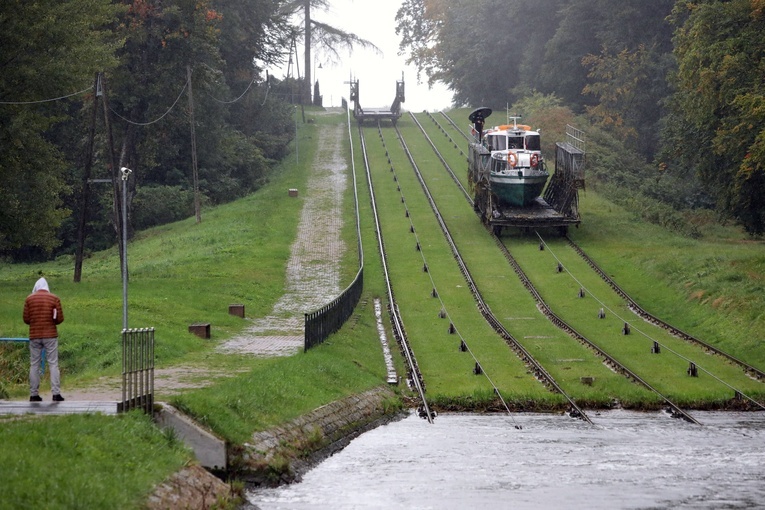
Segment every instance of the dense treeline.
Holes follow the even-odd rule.
[[[456,105],[488,106],[498,111],[536,94],[547,96],[549,103],[585,117],[592,130],[603,130],[620,143],[612,147],[635,161],[634,165],[609,168],[603,179],[627,181],[633,188],[620,193],[641,193],[647,198],[674,208],[716,207],[723,217],[735,217],[752,235],[765,233],[765,113],[765,0],[556,0],[484,2],[469,0],[405,0],[397,16],[401,47],[414,65],[432,81],[441,80],[453,90]]]
[[[133,169],[129,192],[130,225],[137,229],[193,215],[192,155],[190,113],[193,104],[200,195],[205,203],[219,203],[247,194],[262,185],[272,163],[285,155],[294,130],[293,108],[282,101],[292,85],[266,78],[265,69],[281,61],[293,35],[288,13],[280,10],[281,3],[268,0],[176,0],[160,2],[149,0],[67,0],[52,2],[0,1],[0,255],[17,260],[28,260],[73,251],[80,217],[91,122],[95,118],[91,179],[111,179],[117,166]],[[111,246],[117,238],[113,187],[108,184],[91,184],[87,209],[89,220],[87,250]],[[113,140],[114,156],[110,158],[109,137]],[[94,87],[96,73],[102,73],[102,80]],[[193,91],[193,103],[189,101],[189,86]]]
[[[326,6],[327,0],[63,0],[59,2],[0,1],[0,256],[27,260],[75,251],[79,219],[87,213],[87,250],[113,245],[119,228],[112,185],[92,184],[88,200],[83,200],[92,118],[96,111],[91,178],[111,178],[122,165],[134,170],[128,197],[131,227],[139,229],[194,214],[189,88],[193,89],[199,191],[203,202],[215,204],[250,193],[265,180],[272,162],[284,156],[293,133],[292,110],[281,100],[302,91],[300,80],[266,80],[265,69],[282,60],[298,33],[288,16],[311,5]],[[545,108],[539,115],[558,122],[576,115],[590,124],[588,130],[600,144],[591,151],[591,177],[617,200],[656,205],[649,213],[677,225],[679,209],[715,208],[722,218],[733,217],[754,235],[765,231],[765,59],[765,0],[554,0],[486,2],[471,0],[405,0],[397,16],[401,45],[421,73],[452,88],[456,105],[489,106],[498,111],[519,103]],[[107,129],[102,97],[95,87],[108,95],[111,130]],[[100,87],[94,86],[95,73],[104,73]]]

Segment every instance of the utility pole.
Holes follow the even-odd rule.
[[[117,234],[121,261],[121,266],[125,271],[126,267],[122,258],[124,253],[123,238],[122,234],[124,227],[120,212],[121,208],[120,187],[120,170],[115,157],[114,142],[112,130],[111,126],[110,111],[107,92],[106,81],[103,73],[100,73],[101,91],[104,110],[104,116],[108,145],[108,162],[110,166],[114,200],[113,207],[113,214],[115,229]],[[123,278],[127,278],[127,274],[123,274]]]
[[[194,203],[196,219],[196,223],[201,223],[201,210],[199,193],[198,172],[197,152],[196,148],[195,127],[194,106],[192,86],[192,79],[191,66],[187,66],[187,81],[189,106],[191,141],[192,161],[192,170],[194,194]]]
[[[80,213],[78,225],[77,245],[75,255],[74,282],[78,284],[81,280],[83,258],[84,256],[85,232],[87,223],[87,219],[89,196],[89,183],[92,166],[96,122],[97,118],[98,100],[100,94],[99,81],[100,76],[97,72],[94,81],[94,87],[93,106],[90,125],[87,152],[84,165]]]
[[[133,171],[123,166],[120,170],[121,174],[122,188],[122,250],[121,254],[122,266],[123,294],[123,330],[128,330],[128,278],[127,255],[127,189],[129,176]]]

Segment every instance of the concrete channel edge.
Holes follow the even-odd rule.
[[[366,431],[403,416],[399,398],[393,390],[386,386],[378,387],[329,403],[280,426],[253,434],[252,441],[240,446],[229,445],[167,403],[159,403],[155,419],[159,427],[172,429],[194,452],[200,466],[206,470],[207,478],[197,473],[184,476],[196,479],[198,484],[210,485],[214,475],[239,479],[250,485],[277,485],[296,481],[311,467],[345,447],[353,438]],[[178,493],[177,484],[171,480],[155,490],[154,501],[161,494]],[[221,496],[227,486],[218,480],[222,485],[211,491]],[[274,469],[274,462],[283,469]]]

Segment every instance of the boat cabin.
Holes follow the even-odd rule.
[[[541,151],[541,138],[539,133],[530,130],[506,130],[501,126],[495,130],[490,130],[485,133],[484,138],[484,142],[487,148],[491,151],[507,150],[511,149],[516,150]]]

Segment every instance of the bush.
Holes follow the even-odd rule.
[[[139,188],[133,201],[133,224],[136,231],[184,219],[194,214],[194,196],[193,191],[184,189],[180,186],[148,186]]]

